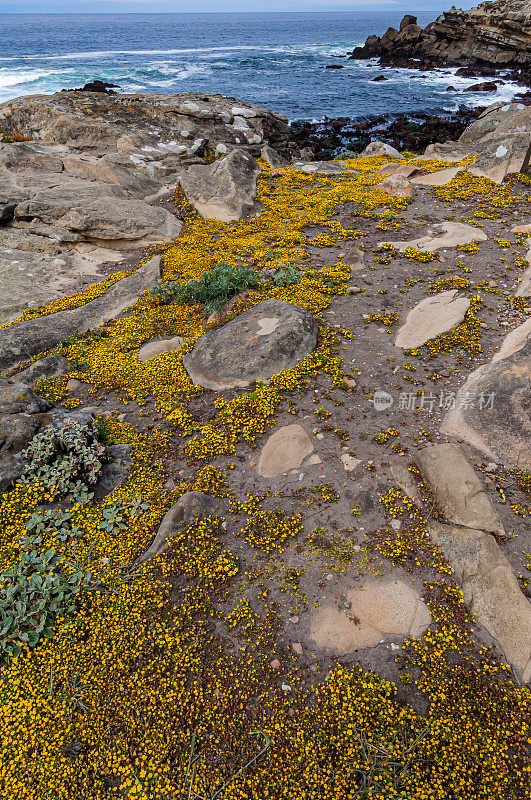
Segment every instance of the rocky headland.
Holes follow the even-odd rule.
[[[531,668],[531,243],[530,187],[531,105],[497,103],[416,153],[377,139],[334,160],[317,159],[292,136],[286,118],[244,101],[215,95],[127,96],[101,90],[20,98],[0,106],[0,706],[0,785],[16,800],[102,800],[407,797],[441,800],[527,800],[529,787],[528,733]]]
[[[402,20],[398,30],[391,27],[381,36],[370,35],[364,45],[355,49],[349,57],[362,59],[378,57],[382,66],[411,66],[426,69],[449,65],[465,68],[468,75],[478,74],[483,75],[495,74],[495,70],[502,68],[524,82],[531,81],[531,3],[527,0],[497,0],[482,3],[467,11],[453,7],[424,28],[418,25],[416,16],[408,14]]]

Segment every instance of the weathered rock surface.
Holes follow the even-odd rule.
[[[126,480],[132,465],[132,458],[131,454],[132,448],[130,444],[119,444],[110,446],[106,448],[106,457],[110,462],[103,465],[97,484],[94,490],[94,499],[98,501],[102,499],[111,493]]]
[[[220,328],[208,332],[197,341],[191,353],[185,356],[183,363],[194,383],[216,390],[248,386],[255,381],[265,381],[281,371],[291,368],[316,348],[318,331],[316,322],[308,312],[294,305],[269,298]]]
[[[0,142],[0,323],[14,319],[28,304],[41,305],[62,296],[73,294],[87,284],[101,279],[102,268],[123,258],[125,251],[173,239],[180,231],[179,219],[158,201],[170,199],[184,167],[201,162],[206,151],[222,155],[237,149],[257,158],[264,147],[274,148],[280,160],[298,152],[289,142],[287,119],[280,114],[230,98],[210,94],[126,95],[71,91],[15,99],[0,105],[0,130],[26,135],[30,141]],[[90,259],[85,248],[92,248]]]
[[[131,275],[117,282],[103,295],[75,309],[62,311],[40,318],[24,321],[0,330],[0,368],[6,368],[19,361],[50,349],[75,333],[81,333],[100,326],[106,321],[112,319],[122,313],[135,302],[143,291],[150,289],[160,281],[160,257],[154,257]]]
[[[53,406],[50,402],[38,396],[31,387],[22,382],[16,382],[12,380],[4,380],[0,379],[0,414],[5,414],[10,415],[22,413],[29,414],[35,414],[49,410]]]
[[[409,180],[401,174],[392,174],[381,183],[378,188],[385,192],[387,194],[397,197],[413,197],[413,189]]]
[[[339,174],[347,170],[347,165],[345,162],[335,161],[315,161],[311,162],[297,161],[293,166],[297,169],[310,174],[314,173],[320,175],[334,175]]]
[[[180,184],[189,203],[205,218],[211,218],[224,222],[242,219],[253,207],[255,200],[257,179],[260,169],[258,163],[250,154],[240,150],[233,150],[228,156],[209,165],[194,165],[183,171],[180,176]]]
[[[171,507],[164,517],[150,546],[138,559],[139,563],[143,563],[149,559],[161,553],[167,548],[169,539],[180,531],[185,530],[195,520],[215,515],[217,506],[216,500],[211,495],[194,491],[185,494]]]
[[[385,155],[400,159],[404,158],[395,148],[388,144],[380,141],[371,141],[359,156],[361,157],[367,157]]]
[[[143,363],[147,363],[152,358],[164,352],[171,352],[181,347],[185,340],[183,337],[177,336],[167,339],[149,341],[141,347],[138,352],[138,356]]]
[[[314,447],[307,432],[298,423],[282,427],[271,435],[262,448],[257,466],[257,470],[260,475],[267,478],[276,477],[293,469],[298,469],[306,457],[313,452]]]
[[[61,354],[55,353],[36,361],[24,370],[16,374],[15,379],[26,383],[33,383],[42,378],[59,377],[65,374],[70,368],[68,360]]]
[[[462,588],[466,605],[476,618],[500,644],[507,658],[524,681],[531,680],[531,604],[523,595],[509,563],[492,536],[479,530],[432,523],[430,530],[432,539],[442,551],[452,568],[453,574]]]
[[[438,186],[445,185],[451,181],[464,168],[460,167],[451,167],[419,176],[413,177],[411,182],[415,185],[426,186]]]
[[[428,234],[412,240],[402,241],[381,242],[380,244],[390,244],[402,253],[409,246],[419,250],[425,250],[436,251],[440,249],[451,248],[465,244],[487,240],[486,234],[482,231],[468,224],[445,221],[434,226],[433,230],[430,230]]]
[[[22,452],[29,444],[42,425],[50,421],[50,417],[46,412],[52,408],[52,404],[40,397],[25,383],[13,380],[0,379],[0,493],[9,490],[16,480],[20,478],[24,469],[24,463],[22,457]]]
[[[341,610],[332,605],[324,606],[314,613],[311,625],[310,636],[318,647],[331,650],[338,654],[352,653],[359,649],[371,647],[386,639],[396,636],[420,636],[431,622],[431,615],[428,609],[412,586],[404,580],[386,580],[368,582],[357,586],[346,594],[351,605],[350,609]]]
[[[409,312],[405,324],[399,329],[395,342],[395,346],[405,349],[413,349],[443,333],[447,332],[464,320],[467,311],[470,306],[470,301],[464,297],[458,297],[458,290],[452,290],[424,298]]]
[[[459,139],[459,144],[469,147],[471,152],[477,153],[477,158],[469,169],[474,174],[486,177],[500,184],[506,175],[528,170],[531,145],[531,107],[520,103],[496,104],[486,109],[476,122],[467,127]]]
[[[421,63],[428,66],[444,65],[463,65],[528,66],[531,62],[531,6],[528,0],[496,0],[496,2],[484,2],[466,12],[453,7],[423,29],[417,25],[417,17],[409,15],[404,16],[399,31],[391,27],[382,37],[370,35],[363,46],[355,48],[350,58],[366,58],[381,57],[381,63],[403,65],[410,59],[417,59],[412,65],[417,67]]]
[[[414,460],[424,478],[429,484],[434,492],[441,510],[449,521],[468,528],[491,532],[504,533],[503,526],[493,504],[483,487],[472,466],[458,446],[446,443],[431,446],[421,450],[415,455]]]
[[[400,164],[395,162],[391,162],[384,166],[379,170],[380,174],[389,175],[393,174],[400,175],[406,178],[411,178],[419,174],[421,171],[420,167],[408,164]]]
[[[481,366],[470,374],[460,391],[475,399],[474,403],[456,407],[448,412],[443,421],[441,428],[442,434],[456,436],[468,442],[494,460],[510,466],[531,469],[531,319],[507,335],[500,351],[490,363]]]

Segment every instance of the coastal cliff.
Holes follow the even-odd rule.
[[[350,57],[356,59],[379,57],[383,65],[406,66],[410,60],[415,60],[415,66],[422,65],[428,67],[443,65],[478,67],[507,67],[527,75],[531,66],[531,2],[527,0],[497,0],[493,2],[485,2],[467,11],[453,7],[424,28],[419,27],[416,16],[406,15],[402,20],[399,31],[391,27],[380,37],[375,35],[369,36],[363,46],[355,48]]]

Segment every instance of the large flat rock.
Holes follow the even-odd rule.
[[[449,521],[465,527],[504,534],[503,526],[495,508],[473,468],[461,449],[457,445],[445,443],[431,446],[423,449],[416,453],[414,460],[424,478],[431,487],[442,511]]]
[[[351,608],[341,610],[332,605],[327,605],[314,612],[311,623],[310,636],[318,647],[343,655],[376,645],[382,641],[394,637],[420,636],[430,624],[431,620],[430,612],[418,593],[406,580],[386,580],[367,582],[355,587],[346,594]]]
[[[312,315],[298,306],[272,299],[267,299],[222,327],[208,332],[197,341],[192,351],[184,359],[183,363],[194,383],[217,390],[248,386],[255,381],[267,381],[274,375],[291,368],[315,349],[318,335],[317,325]]]
[[[451,290],[436,295],[430,296],[422,300],[410,311],[404,324],[399,330],[395,342],[395,346],[405,349],[413,349],[443,333],[447,332],[463,321],[471,302],[466,298],[457,296],[459,290]]]
[[[267,478],[276,477],[293,469],[298,469],[306,457],[312,453],[314,449],[313,445],[307,432],[298,423],[282,427],[269,436],[260,453],[257,470],[260,475]]]
[[[55,347],[61,342],[76,333],[82,333],[100,326],[106,321],[114,318],[131,306],[145,290],[150,289],[160,281],[161,257],[154,257],[132,274],[116,283],[103,295],[75,309],[62,311],[42,317],[17,323],[0,331],[0,369],[4,369],[18,362]]]
[[[472,399],[471,403],[458,404],[448,412],[443,421],[441,428],[442,434],[455,436],[467,441],[493,460],[510,466],[531,469],[531,319],[509,333],[500,349],[491,362],[481,366],[471,373],[461,389],[461,395]]]
[[[428,234],[412,240],[402,241],[381,242],[380,245],[385,244],[390,244],[395,248],[401,252],[410,247],[420,250],[436,251],[440,249],[451,248],[470,243],[484,241],[488,238],[484,232],[468,224],[445,221],[435,226]]]
[[[434,523],[430,525],[431,538],[444,554],[452,569],[455,578],[462,588],[465,602],[477,619],[499,643],[507,658],[524,681],[531,680],[531,603],[523,596],[509,563],[492,536],[482,531],[449,525]]]

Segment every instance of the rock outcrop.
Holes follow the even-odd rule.
[[[453,7],[424,28],[418,26],[416,16],[406,15],[402,20],[399,31],[391,27],[382,36],[370,35],[362,47],[356,47],[349,58],[360,59],[379,57],[381,65],[406,66],[434,66],[441,65],[488,66],[518,68],[529,71],[531,64],[531,3],[527,0],[497,0],[493,2],[485,2],[467,11]]]
[[[124,259],[130,252],[153,243],[170,241],[178,235],[182,225],[176,215],[172,196],[181,173],[188,168],[219,172],[219,163],[203,167],[205,159],[232,158],[258,158],[264,147],[274,148],[279,158],[291,157],[287,118],[261,107],[218,95],[123,95],[81,91],[18,98],[0,105],[0,129],[6,135],[0,145],[0,324],[14,319],[29,305],[41,305],[62,296],[73,294],[87,284],[101,279],[101,269]]]

